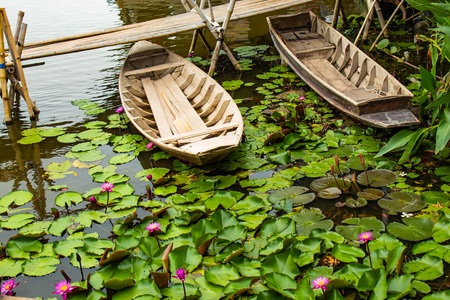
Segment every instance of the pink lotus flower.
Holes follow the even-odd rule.
[[[178,279],[182,281],[183,283],[186,279],[186,277],[188,273],[188,270],[184,270],[184,268],[182,269],[180,269],[176,271],[177,276],[173,276],[173,277]]]
[[[359,158],[362,165],[366,164],[365,163],[365,161],[361,153],[357,154],[359,155]]]
[[[150,181],[152,180],[152,175],[150,174],[145,177]]]
[[[91,196],[91,197],[87,199],[91,202],[96,202],[95,196]]]
[[[323,291],[327,291],[326,286],[330,281],[327,277],[318,277],[311,282],[313,285],[312,289],[319,289],[319,288],[323,290]]]
[[[124,107],[120,107],[118,108],[117,108],[115,112],[118,114],[120,114],[124,112]]]
[[[155,231],[160,230],[159,228],[161,225],[160,223],[154,222],[152,223],[151,223],[146,226],[146,230],[148,230],[150,234],[151,233]]]
[[[13,288],[14,288],[20,283],[15,283],[15,279],[10,279],[2,283],[1,288],[1,295],[7,295],[12,296],[13,294]]]
[[[67,294],[71,292],[72,290],[76,288],[77,287],[71,286],[71,283],[65,280],[55,284],[55,292],[52,293],[55,294],[60,294],[64,300],[66,300],[67,296]]]
[[[305,97],[303,96],[301,96],[299,97],[298,98],[299,101],[304,101],[305,99]]]
[[[147,144],[146,148],[150,150],[151,148],[152,150],[153,144],[154,146],[153,142],[151,142]]]
[[[372,236],[372,232],[364,232],[358,235],[359,239],[358,241],[360,241],[366,243],[370,240],[375,239]]]
[[[111,183],[107,182],[102,185],[101,186],[103,192],[105,191],[112,192],[112,188],[114,188],[114,185]]]

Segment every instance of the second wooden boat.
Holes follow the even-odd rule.
[[[121,100],[125,111],[129,119],[140,132],[162,150],[184,161],[198,165],[202,165],[219,161],[239,145],[243,132],[243,120],[240,112],[236,104],[229,94],[213,79],[196,66],[178,55],[158,45],[145,41],[140,41],[131,48],[122,68],[119,79],[119,88]]]
[[[418,120],[410,110],[411,100],[414,95],[395,78],[340,33],[311,12],[303,12],[297,14],[268,17],[269,30],[274,43],[283,60],[312,88],[326,100],[341,111],[367,125],[382,128],[398,127],[419,124]]]

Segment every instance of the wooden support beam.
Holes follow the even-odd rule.
[[[6,72],[5,55],[4,41],[3,34],[3,18],[0,13],[0,78],[1,94],[3,102],[5,119],[5,123],[8,125],[12,123],[11,107],[9,102],[10,100],[8,95],[7,82]]]
[[[356,38],[355,39],[354,44],[357,45],[359,39],[364,29],[365,28],[367,23],[370,18],[369,16],[373,13],[373,10],[375,5],[375,1],[373,1],[370,7],[366,17],[364,21]],[[366,26],[371,26],[370,25],[370,24]]]
[[[331,26],[334,28],[336,28],[341,5],[341,0],[335,0],[335,3],[333,15],[332,24]]]
[[[24,93],[24,98],[27,104],[30,119],[35,119],[35,114],[38,114],[39,112],[34,102],[30,99],[26,82],[20,58],[20,55],[17,49],[15,41],[12,33],[11,28],[9,21],[7,17],[6,11],[4,8],[0,8],[0,12],[2,13],[4,29],[4,31],[9,47],[9,53],[16,68],[16,71],[21,82],[21,87]]]

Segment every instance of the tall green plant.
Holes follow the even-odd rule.
[[[431,38],[421,36],[421,39],[430,42],[430,48],[432,67],[430,71],[420,66],[422,94],[419,98],[419,118],[424,122],[424,116],[430,116],[430,126],[413,131],[405,129],[394,135],[391,139],[380,151],[375,157],[377,157],[394,150],[404,150],[399,160],[400,164],[407,162],[410,156],[414,155],[427,137],[431,137],[435,139],[435,153],[438,153],[445,148],[450,139],[450,95],[449,90],[450,78],[450,72],[445,75],[444,80],[438,82],[436,75],[436,67],[439,59],[441,62],[445,60],[450,61],[450,2],[430,2],[426,0],[407,0],[408,3],[415,8],[422,11],[429,10],[434,14],[436,20],[437,28],[429,29],[432,33]]]

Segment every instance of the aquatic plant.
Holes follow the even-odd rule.
[[[368,257],[369,257],[370,266],[372,269],[372,263],[369,246],[369,241],[374,239],[372,236],[372,232],[364,232],[358,235],[359,239],[358,241],[365,243],[367,248]]]
[[[56,284],[55,285],[55,292],[54,290],[53,294],[60,294],[64,300],[68,299],[67,298],[67,295],[72,292],[75,288],[75,286],[71,286],[71,284],[69,281],[65,280],[63,281],[61,281]]]
[[[312,289],[322,289],[325,299],[327,299],[325,292],[327,290],[326,285],[331,281],[326,277],[319,277],[315,279],[310,283],[313,285]]]
[[[18,281],[16,284],[15,279],[11,279],[4,281],[1,285],[1,295],[7,295],[12,296],[13,294],[13,289],[20,284],[19,283]]]

